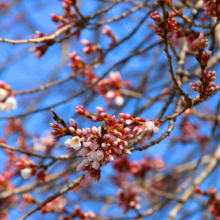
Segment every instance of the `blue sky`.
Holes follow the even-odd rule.
[[[34,45],[13,45],[1,43],[0,71],[0,79],[6,82],[16,91],[36,88],[52,80],[62,79],[70,75],[71,70],[67,65],[68,61],[68,57],[61,64],[61,59],[70,52],[75,51],[87,62],[91,61],[92,56],[85,57],[82,51],[83,45],[73,37],[67,44],[69,44],[69,51],[62,51],[65,45],[59,44],[53,45],[40,60],[36,59],[33,55],[28,52],[28,48]],[[18,35],[22,33],[22,39],[29,38],[31,34],[34,34],[34,30],[39,30],[46,34],[52,34],[55,30],[55,24],[51,20],[51,13],[58,14],[62,13],[60,1],[47,1],[47,5],[42,1],[31,1],[25,0],[7,14],[0,16],[0,36],[13,39]],[[0,117],[8,116],[12,116],[36,109],[49,106],[67,98],[77,91],[81,90],[83,87],[72,80],[61,85],[53,87],[48,90],[34,94],[28,95],[17,96],[18,108],[8,113],[0,112]],[[196,144],[183,145],[179,144],[175,145],[175,149],[169,147],[170,143],[168,138],[161,143],[150,148],[145,152],[134,152],[130,158],[139,160],[144,154],[151,154],[157,156],[163,156],[165,161],[169,161],[169,165],[178,164],[192,151],[194,158],[198,158],[198,154],[193,153],[196,151],[201,152],[200,147]],[[148,25],[154,23],[149,17],[133,37],[112,51],[106,58],[106,62],[95,70],[97,75],[101,75],[110,67],[117,62],[125,57],[148,36],[152,34],[153,30]],[[138,56],[129,60],[124,67],[119,70],[124,80],[131,79],[133,88],[137,87],[140,79],[140,75],[148,69],[154,58],[155,52],[159,47],[159,45],[146,53],[142,56]],[[159,56],[158,62],[153,69],[150,75],[146,90],[154,89],[146,94],[151,97],[160,94],[163,88],[161,86],[165,82],[170,82],[170,77],[167,66],[163,69],[163,64],[167,62],[162,46]],[[51,111],[44,111],[34,114],[32,114],[22,119],[27,130],[32,134],[38,134],[44,136],[50,131],[49,122],[53,122]],[[82,105],[85,98],[93,95],[89,92],[55,108],[56,112],[67,122],[70,117],[74,117],[80,127],[85,127],[93,125],[100,125],[75,114],[75,109],[77,105]],[[109,25],[112,29],[113,33],[117,35],[119,40],[128,35],[133,29],[145,14],[142,12],[136,12],[127,18]],[[82,14],[88,15],[96,11],[101,3],[97,1],[81,1]],[[140,115],[145,118],[154,120],[162,106],[162,102],[158,102]],[[213,112],[218,101],[219,91],[205,103],[198,107],[201,111],[206,110]],[[148,99],[137,100],[131,99],[122,110],[122,112],[132,114],[137,106],[143,105]],[[103,97],[97,96],[93,98],[93,101],[86,106],[91,112],[95,111],[96,105],[107,109],[106,101]],[[18,13],[25,13],[29,22],[34,26],[33,31],[27,28],[28,22],[18,24],[14,22],[14,16]],[[128,9],[127,4],[121,4],[105,14],[105,18],[110,18],[123,12]],[[95,189],[99,189],[106,180],[104,177],[113,172],[111,163],[102,169],[105,173],[99,184],[95,182]],[[95,43],[95,31],[91,30],[84,30],[81,34],[81,39],[85,38]],[[98,211],[102,205],[98,203],[94,205],[88,202],[83,202],[83,204],[79,203],[85,211],[88,211],[92,205],[92,211]],[[159,40],[158,36],[154,35],[149,39],[144,41],[140,49],[144,48]],[[218,177],[214,173],[209,180],[205,181],[204,187],[214,184],[219,185]],[[110,42],[109,38],[101,34],[99,36],[99,43],[102,47],[106,48]],[[201,133],[208,135],[210,131],[208,123],[202,121]],[[189,84],[183,86],[184,91],[189,92],[192,97],[195,97],[196,93],[191,91]],[[165,123],[161,128],[160,133],[156,134],[153,139],[158,137],[167,129],[168,123]],[[186,69],[196,62],[195,58],[191,57],[186,64]],[[13,136],[8,138],[8,143],[16,147],[15,138],[17,137]],[[175,130],[172,135],[179,135],[180,133],[178,126],[180,120],[178,117]],[[22,213],[12,209],[12,213],[13,218],[20,217]],[[55,154],[65,154],[65,148],[63,147],[53,152]],[[172,114],[175,110],[173,103],[166,112],[166,114]],[[109,210],[117,213],[122,214],[121,210],[114,206]],[[16,54],[16,61],[11,63],[9,58],[12,54]],[[3,130],[6,120],[1,120],[1,134],[3,137]],[[113,194],[116,190],[113,186],[107,189],[109,194]],[[110,114],[115,114],[115,108],[107,110]],[[1,26],[9,25],[9,27],[6,31]],[[17,177],[14,185],[18,185],[20,182]],[[1,68],[5,63],[9,63],[3,70]],[[5,157],[2,153],[1,159],[5,162]],[[196,117],[191,116],[193,121],[197,121]],[[60,142],[61,146],[65,139],[64,137]],[[159,214],[167,213],[166,209]],[[213,70],[217,70],[219,66],[218,64]],[[71,199],[76,198],[71,193]],[[182,158],[178,157],[180,151]],[[165,73],[161,76],[161,71]],[[220,83],[218,78],[216,83]],[[2,165],[0,170],[4,170]],[[42,217],[46,219],[48,215]],[[75,178],[74,174],[71,179]],[[217,143],[213,140],[213,144]],[[42,195],[38,195],[40,199]],[[174,63],[174,70],[176,66]],[[171,159],[170,154],[173,155]]]

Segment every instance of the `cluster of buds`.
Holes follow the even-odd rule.
[[[204,94],[205,96],[209,96],[214,92],[219,89],[219,86],[216,86],[214,82],[211,81],[214,81],[216,78],[215,71],[204,71],[203,75],[200,80],[201,81],[198,81],[193,84],[194,83],[190,83],[191,88],[195,91],[199,92],[200,93],[200,97]],[[205,90],[204,88],[205,86]]]
[[[150,14],[152,20],[153,19],[156,23],[159,27],[160,26],[159,28],[155,29],[155,32],[158,36],[163,37],[164,35],[164,30],[163,32],[164,26],[166,26],[166,31],[169,32],[173,31],[177,29],[177,23],[174,18],[167,18],[166,23],[165,25],[164,23],[158,11],[156,11]]]
[[[64,0],[62,1],[63,13],[64,13],[63,15],[51,14],[52,22],[53,20],[56,24],[57,23],[61,22],[62,24],[57,25],[56,29],[59,29],[63,27],[68,24],[73,23],[77,20],[78,20],[78,17],[76,13],[71,11],[72,1],[70,0]],[[71,29],[68,29],[65,33],[66,35],[69,34]],[[79,32],[77,32],[77,39],[79,36]]]
[[[124,104],[124,100],[121,94],[121,88],[124,87],[130,88],[131,86],[131,85],[130,81],[123,81],[123,80],[119,72],[117,70],[116,72],[112,72],[109,74],[109,78],[106,78],[102,80],[100,80],[96,87],[97,92],[102,95],[104,95],[108,102],[108,104],[111,108],[112,104],[112,103],[114,100],[117,106],[121,106]]]
[[[112,40],[112,41],[109,46],[112,47],[117,43],[117,36],[112,34],[111,28],[109,26],[105,26],[103,30],[102,31],[103,34],[111,38]]]
[[[215,83],[213,82],[206,83],[205,88],[204,90],[204,84],[200,81],[195,82],[194,84],[192,83],[190,83],[191,88],[195,91],[199,92],[201,101],[204,100],[206,100],[202,98],[203,95],[207,97],[209,97],[211,94],[219,89],[219,86],[215,85]]]
[[[86,39],[82,39],[81,42],[84,46],[85,44],[85,47],[83,49],[84,54],[87,55],[88,55],[94,52],[99,51],[97,52],[101,53],[100,46],[101,45],[96,44],[98,45],[94,45]]]
[[[73,214],[69,214],[71,215],[67,217],[68,216],[62,216],[58,219],[63,220],[68,220],[77,218],[87,220],[97,219],[96,218],[95,212],[94,214],[92,211],[85,212],[80,209],[78,205],[75,205],[74,207]]]
[[[199,92],[199,100],[203,101],[207,99],[212,93],[219,89],[219,86],[216,86],[214,82],[212,82],[216,79],[216,75],[215,71],[206,71],[205,69],[209,60],[211,56],[211,51],[204,51],[205,47],[209,46],[208,45],[208,39],[205,39],[203,34],[201,32],[199,36],[199,41],[198,54],[196,55],[196,59],[198,60],[203,71],[202,78],[201,76],[200,81],[198,81],[194,84],[190,83],[191,88],[195,91]]]
[[[200,32],[199,39],[199,51],[203,51],[205,48],[206,47],[208,46],[208,39],[205,39],[204,35],[201,33]]]
[[[14,132],[23,133],[24,135],[25,131],[23,126],[23,122],[19,119],[15,119],[13,118],[9,120],[5,127],[5,133],[6,135],[10,135]]]
[[[4,82],[2,81],[0,81],[0,111],[9,111],[13,109],[16,109],[17,107],[17,103],[16,99],[15,99],[12,91],[10,86]]]
[[[97,80],[97,78],[91,68],[88,68],[84,61],[81,58],[74,50],[69,56],[71,61],[68,65],[69,67],[73,69],[72,74],[72,75],[76,75],[76,71],[78,76],[78,74],[79,74],[86,78],[85,82],[89,85],[90,84],[95,80]]]
[[[114,169],[118,171],[120,173],[129,173],[131,169],[131,163],[129,159],[128,160],[128,156],[124,155],[120,157],[114,162],[115,163],[113,165]]]
[[[220,14],[220,1],[216,0],[218,1],[208,0],[204,0],[204,13],[209,16],[218,17]]]
[[[220,198],[215,196],[217,192],[216,188],[212,187],[209,188],[208,193],[207,191],[203,191],[200,187],[196,187],[195,192],[197,194],[208,197],[209,199],[207,203],[207,205],[211,207],[211,213],[216,216],[215,220],[219,220],[220,218]]]
[[[49,47],[53,45],[55,41],[53,39],[51,40],[45,40],[43,45],[36,46],[29,48],[29,52],[32,53],[33,53],[34,57],[38,58],[39,59],[44,55]],[[46,35],[39,31],[36,31],[36,33],[32,35],[31,34],[31,38],[35,39],[37,38],[41,38],[49,35]]]
[[[204,51],[205,47],[209,46],[208,45],[208,39],[205,39],[203,34],[201,32],[199,36],[198,47],[198,54],[196,56],[197,59],[200,63],[203,69],[205,69],[211,56],[211,53],[213,52],[206,50],[208,51]]]
[[[17,168],[21,173],[22,178],[25,179],[25,180],[30,178],[30,176],[35,175],[36,171],[36,166],[33,161],[32,161],[29,159],[25,160],[23,160],[16,163],[16,166]]]
[[[49,152],[54,146],[54,140],[52,135],[48,134],[47,136],[38,138],[34,138],[33,143],[33,149],[36,151],[41,151],[45,153],[49,153]]]
[[[75,150],[79,150],[83,144],[84,148],[78,153],[85,159],[77,166],[77,172],[83,171],[87,171],[86,177],[91,177],[92,181],[99,181],[101,176],[101,172],[100,167],[105,165],[108,161],[112,162],[119,156],[123,154],[132,154],[129,150],[125,148],[128,145],[127,140],[133,138],[133,134],[129,134],[130,130],[127,126],[139,126],[143,127],[142,132],[147,132],[152,134],[159,131],[159,123],[153,122],[139,117],[133,118],[128,114],[121,113],[120,115],[121,119],[116,119],[116,117],[109,115],[102,107],[97,107],[97,113],[92,115],[82,106],[77,106],[76,112],[81,115],[90,119],[97,122],[102,120],[102,125],[98,127],[93,126],[92,128],[80,129],[78,128],[77,124],[73,119],[69,119],[69,124],[72,126],[68,128],[71,132],[72,138],[67,139],[64,144],[64,145],[68,147],[67,151],[72,152]],[[134,127],[135,132],[132,133],[138,134],[137,133]]]
[[[198,31],[193,32],[195,33],[189,33],[185,32],[184,35],[185,37],[186,35],[186,41],[187,39],[189,49],[193,51],[197,51],[199,47],[199,38],[200,32]]]
[[[177,29],[177,22],[172,18],[168,18],[166,24],[166,28],[168,32],[172,31]]]
[[[145,160],[141,160],[139,165],[138,161],[133,161],[131,164],[131,172],[134,176],[142,178],[146,175],[151,168],[150,164]]]
[[[140,197],[137,196],[137,191],[132,189],[127,191],[127,193],[122,189],[120,188],[117,193],[119,197],[119,202],[118,206],[120,206],[124,207],[124,213],[125,213],[130,209],[140,209],[140,207],[141,207],[139,203],[140,201]]]
[[[107,100],[109,107],[113,107],[111,106],[114,100],[117,106],[121,106],[124,104],[124,100],[121,93],[121,88],[124,87],[130,88],[131,84],[129,80],[123,81],[122,77],[118,71],[114,72],[109,73],[109,78],[101,79],[98,83],[94,88],[95,92],[99,93],[99,94],[104,96]],[[92,70],[88,68],[84,62],[76,52],[72,52],[70,55],[71,62],[69,63],[69,67],[74,69],[73,70],[73,75],[78,70],[80,74],[86,78],[86,82],[88,85],[96,81],[98,78]],[[92,45],[95,46],[97,45]]]
[[[161,37],[165,36],[164,35],[164,33],[162,29],[163,28],[159,28],[155,29],[155,34],[156,34]]]
[[[158,133],[160,130],[160,126],[159,122],[156,122],[149,120],[144,119],[140,117],[136,117],[138,118],[135,118],[135,121],[141,123],[141,125],[137,126],[133,129],[133,133],[134,135],[138,135],[142,133],[148,133],[149,139],[151,138],[149,137],[152,137],[154,133]],[[132,120],[127,117],[126,123],[129,124],[133,124],[134,122],[134,120],[133,118]]]
[[[42,168],[38,173],[36,177],[37,181],[40,182],[44,182],[46,177],[46,172],[47,168],[43,166],[39,166],[37,165],[32,161],[28,158],[28,159],[16,162],[16,166],[17,168],[20,172],[23,179],[28,179],[32,176],[34,176],[39,169]]]
[[[159,26],[163,24],[163,21],[161,17],[160,16],[159,12],[158,11],[154,11],[156,12],[151,13],[150,18],[151,16],[151,20],[152,19],[158,24],[156,25],[160,25]]]
[[[49,202],[44,206],[41,208],[41,213],[44,214],[51,212],[60,213],[66,212],[66,211],[65,207],[67,203],[67,199],[61,196],[58,197],[50,202]]]
[[[213,52],[209,51],[203,51],[201,57],[201,61],[203,66],[207,66],[207,64],[211,56],[211,53]]]
[[[76,71],[84,69],[86,66],[86,65],[82,59],[80,57],[74,50],[69,56],[70,57],[70,61],[72,61],[67,65],[71,68],[73,68],[73,72],[77,72]]]
[[[190,108],[189,109],[184,112],[186,113],[184,113],[180,124],[178,125],[181,131],[179,137],[175,139],[174,137],[173,140],[172,138],[173,144],[176,139],[181,142],[183,143],[187,143],[190,138],[191,140],[195,138],[196,140],[202,144],[206,141],[208,137],[207,136],[202,134],[200,131],[201,124],[198,123],[191,120],[190,119],[190,115],[193,114],[194,109]]]
[[[126,173],[131,174],[137,178],[139,178],[143,179],[150,170],[152,170],[157,171],[162,170],[165,168],[165,164],[162,158],[154,158],[150,156],[147,156],[146,159],[141,160],[140,162],[138,161],[130,161],[127,156],[122,156],[116,161],[115,162],[113,166],[120,174],[122,173]]]
[[[204,81],[206,83],[210,83],[216,79],[216,72],[214,71],[204,71],[204,73],[202,77],[202,81]]]
[[[186,33],[182,30],[181,30],[175,29],[177,30],[173,30],[172,34],[173,33],[170,39],[170,42],[176,47],[180,46],[181,43],[180,38],[183,38],[181,37],[186,36]]]
[[[54,123],[50,123],[50,125],[53,129],[52,128],[51,133],[53,136],[53,142],[59,141],[58,140],[62,137],[68,135],[68,133],[66,129],[60,126],[58,125],[60,124]]]

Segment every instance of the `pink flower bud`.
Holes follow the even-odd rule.
[[[81,156],[86,157],[87,155],[91,150],[92,149],[86,147],[82,149],[81,149],[79,153]]]
[[[70,118],[69,120],[69,124],[74,128],[76,129],[77,127],[77,125],[74,119]]]
[[[114,161],[114,157],[110,154],[109,153],[108,157],[107,157],[110,162],[113,162]]]
[[[93,125],[92,130],[93,134],[98,134],[98,128],[94,126]]]
[[[140,117],[136,117],[135,120],[137,122],[146,122],[146,119]]]
[[[204,48],[208,46],[208,39],[205,39],[203,34],[201,33],[200,32],[199,39],[199,48],[200,50],[204,50]]]
[[[161,28],[157,28],[156,30],[155,28],[155,32],[158,36],[163,37],[164,35],[164,33],[162,29]]]

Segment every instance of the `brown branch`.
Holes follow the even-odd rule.
[[[102,79],[113,69],[119,65],[129,60],[129,59],[146,52],[147,51],[151,49],[161,43],[162,42],[157,42],[142,50],[132,53],[128,56],[117,63],[115,64],[102,74],[102,76],[100,77],[95,81],[83,89],[81,91],[77,92],[71,96],[66,99],[62,101],[57,103],[50,106],[35,110],[22,114],[20,114],[8,117],[0,117],[0,120],[4,120],[13,118],[24,117],[28,115],[36,113],[42,111],[48,110],[55,107],[65,103],[80,95],[84,93],[88,90],[92,88]]]
[[[191,104],[192,101],[188,94],[184,93],[184,92],[181,88],[181,86],[177,80],[177,79],[174,73],[172,62],[172,56],[170,55],[168,47],[169,43],[167,36],[166,24],[167,20],[166,9],[166,2],[167,1],[163,0],[163,10],[164,26],[164,40],[165,46],[164,50],[166,54],[168,61],[169,67],[169,71],[171,75],[173,81],[176,89],[179,91],[180,95],[184,96],[185,99],[188,104]]]
[[[184,203],[188,201],[188,200],[192,195],[195,189],[195,187],[202,183],[207,177],[211,174],[218,164],[218,160],[220,159],[220,144],[219,144],[215,152],[212,156],[212,158],[210,162],[207,166],[197,178],[196,178],[188,189],[186,189],[181,198],[182,200],[182,202],[181,203],[177,203],[170,213],[168,219],[169,220],[173,220],[181,209]]]
[[[35,212],[39,210],[45,205],[49,202],[60,196],[64,194],[70,190],[71,190],[76,186],[84,179],[85,175],[82,175],[80,176],[75,180],[70,183],[66,186],[62,188],[59,192],[51,196],[43,202],[33,209],[27,212],[25,215],[18,219],[19,220],[23,220],[27,218],[27,217],[31,215]]]
[[[0,143],[0,147],[4,147],[3,148],[18,152],[31,156],[38,157],[44,159],[62,160],[66,160],[76,158],[76,156],[68,155],[50,156],[52,155],[41,155],[34,152],[28,151],[23,149],[15,148],[3,143]]]
[[[190,18],[184,15],[177,10],[176,9],[173,4],[169,4],[169,5],[173,11],[174,11],[176,15],[180,17],[186,22],[190,24],[191,24],[196,27],[200,27],[210,29],[216,26],[218,23],[217,23],[214,25],[213,26],[211,25],[198,24],[191,20],[190,19]]]
[[[59,85],[64,83],[70,80],[71,79],[75,78],[75,76],[70,76],[64,79],[60,80],[59,80],[52,82],[50,82],[37,88],[28,90],[19,91],[15,91],[15,94],[18,95],[29,94],[45,90],[53,86]]]
[[[69,24],[61,28],[52,34],[48,36],[46,36],[39,38],[33,38],[22,40],[12,40],[4,38],[0,38],[0,42],[10,43],[12,44],[16,44],[33,43],[41,43],[49,40],[53,40],[61,34],[66,31],[75,26],[78,23],[73,23]]]
[[[13,195],[19,194],[26,193],[34,189],[38,186],[41,186],[40,183],[36,182],[23,186],[20,186],[12,189],[6,190],[8,191],[1,192],[0,197],[0,201],[9,197]],[[62,171],[49,175],[46,176],[45,183],[43,184],[48,184],[56,180],[67,173],[70,173],[75,171],[77,166],[78,166],[79,162],[78,160],[70,165],[68,165],[68,169],[66,168],[65,167]]]

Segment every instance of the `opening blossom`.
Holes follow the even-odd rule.
[[[30,178],[32,170],[30,169],[32,168],[26,168],[21,170],[21,175],[24,180],[25,178],[25,180]]]
[[[12,91],[10,86],[5,83],[6,82],[0,81],[0,111],[11,111],[9,110],[16,109],[17,107],[17,103],[16,99],[15,99]]]
[[[70,139],[69,138],[66,142],[65,140],[65,146],[68,146],[74,149],[75,150],[79,150],[81,147],[81,143],[79,139],[79,137],[74,137]]]

